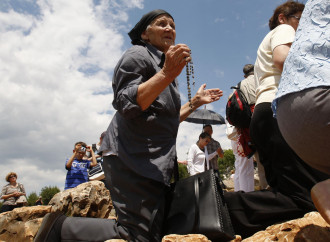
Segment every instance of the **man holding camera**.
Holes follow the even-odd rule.
[[[88,146],[83,142],[77,142],[74,147],[73,154],[66,162],[65,168],[68,170],[66,177],[65,186],[65,190],[71,188],[73,188],[84,182],[88,182],[88,169],[97,165],[97,163],[95,155],[93,149],[89,146]],[[85,157],[86,151],[90,152],[90,153],[92,157],[91,161],[83,158]]]

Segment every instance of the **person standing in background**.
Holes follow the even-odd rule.
[[[213,130],[212,126],[210,124],[206,124],[203,128],[203,132],[205,132],[209,134],[210,136],[210,141],[206,146],[205,150],[206,160],[206,169],[213,169],[217,171],[219,170],[218,161],[218,157],[223,158],[224,154],[224,153],[221,147],[220,143],[212,138]],[[211,154],[216,151],[217,151],[217,155],[216,155],[212,158],[210,158],[210,154]]]
[[[249,158],[244,152],[244,147],[240,141],[251,142],[248,127],[244,133],[242,128],[234,127],[227,122],[227,130],[226,128],[227,137],[231,140],[232,148],[233,152],[235,156],[235,165],[234,188],[235,191],[242,191],[247,192],[254,191],[254,164],[253,155]],[[255,94],[254,66],[255,65],[250,64],[246,64],[243,68],[243,71],[245,79],[240,82],[239,87],[242,93],[245,97],[247,102],[251,108],[252,113],[256,99]]]
[[[82,142],[76,142],[74,146],[74,148],[72,156],[66,161],[65,166],[67,173],[65,183],[65,190],[71,188],[73,188],[81,184],[81,183],[88,182],[88,170],[92,167],[96,166],[97,162],[96,161],[95,155],[91,147],[87,147],[86,143]],[[92,161],[85,159],[84,158],[86,154],[86,150],[90,152],[92,156]]]
[[[285,58],[294,39],[295,34],[302,12],[304,8],[304,4],[294,1],[287,1],[276,8],[269,22],[270,31],[261,43],[257,53],[257,58],[254,70],[257,83],[256,96],[257,100],[250,126],[250,131],[253,142],[255,144],[260,157],[260,161],[264,166],[267,182],[271,186],[271,190],[254,191],[246,193],[240,192],[225,193],[224,195],[235,232],[245,238],[273,224],[301,217],[307,213],[316,210],[310,195],[310,189],[317,183],[323,181],[329,177],[329,176],[316,170],[309,166],[299,158],[287,144],[280,133],[276,120],[273,116],[271,105],[277,91],[278,82],[279,82]]]
[[[42,197],[40,196],[39,196],[35,203],[35,205],[43,205]]]
[[[191,176],[205,171],[206,169],[206,162],[216,156],[217,156],[217,154],[221,152],[221,147],[220,147],[212,153],[210,154],[206,154],[207,150],[206,146],[210,143],[211,139],[211,137],[208,132],[204,132],[200,134],[198,142],[190,147],[188,154],[187,162],[188,166],[188,171],[190,175]]]
[[[295,39],[285,63],[277,94],[273,103],[273,110],[276,117],[281,133],[286,141],[302,160],[314,168],[330,175],[330,158],[329,154],[330,146],[330,64],[330,38],[330,14],[329,1],[325,0],[309,0],[301,17]],[[330,178],[313,186],[311,191],[312,199],[316,207],[325,220],[330,224]]]

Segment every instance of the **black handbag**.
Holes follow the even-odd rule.
[[[167,206],[165,214],[164,234],[202,234],[212,241],[228,241],[235,238],[234,232],[224,198],[222,189],[220,185],[220,178],[218,173],[213,170],[209,170],[178,181],[172,184],[170,191],[167,196]]]

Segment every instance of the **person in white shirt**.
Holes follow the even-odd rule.
[[[211,140],[211,137],[208,133],[204,132],[200,134],[199,139],[197,143],[192,145],[189,150],[188,155],[187,161],[188,165],[188,171],[190,175],[194,175],[205,171],[205,167],[206,167],[209,165],[205,163],[206,160],[210,160],[211,159],[217,155],[221,148],[220,147],[214,152],[210,154],[207,153],[207,149],[205,149],[207,145]]]

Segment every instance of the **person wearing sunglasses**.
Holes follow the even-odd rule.
[[[8,183],[7,185],[6,185],[2,188],[1,197],[4,201],[0,210],[0,213],[11,211],[15,208],[22,206],[16,203],[17,199],[21,196],[25,196],[26,195],[25,190],[23,184],[17,182],[17,175],[15,172],[11,172],[7,174],[5,178]]]

